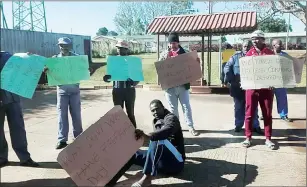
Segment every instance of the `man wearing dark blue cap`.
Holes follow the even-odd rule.
[[[58,134],[58,142],[55,149],[61,149],[67,146],[69,128],[68,113],[68,107],[72,118],[73,131],[74,139],[83,132],[81,114],[81,106],[80,95],[79,82],[78,84],[62,85],[57,86],[57,98],[58,120],[59,129]],[[77,56],[72,52],[71,52],[73,44],[71,40],[66,37],[62,37],[64,38],[59,38],[58,43],[61,52],[57,55],[53,56],[54,58],[68,56]]]
[[[0,89],[0,168],[8,164],[8,146],[7,142],[5,138],[4,125],[5,116],[7,117],[10,133],[12,146],[15,152],[20,160],[20,166],[36,167],[40,165],[31,159],[31,158],[27,148],[27,140],[22,110],[20,103],[20,99],[18,95],[12,93],[2,89]],[[12,55],[6,52],[0,52],[0,73],[8,60]]]
[[[200,135],[199,134],[194,128],[194,124],[192,116],[192,112],[190,104],[190,97],[189,95],[190,83],[186,83],[186,84],[171,88],[167,89],[165,92],[165,96],[167,101],[168,101],[170,112],[174,114],[179,118],[178,107],[178,100],[179,100],[182,106],[183,111],[185,120],[189,128],[189,132],[194,136]],[[177,55],[184,54],[185,50],[180,46],[179,41],[179,37],[177,33],[170,33],[168,37],[169,44],[170,48],[163,54],[161,56],[160,61],[177,56]]]

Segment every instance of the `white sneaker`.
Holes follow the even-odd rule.
[[[199,135],[199,131],[198,133],[194,128],[190,127],[189,130],[190,133],[194,136],[198,136]]]

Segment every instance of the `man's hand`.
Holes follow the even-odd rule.
[[[128,77],[127,82],[131,82],[129,83],[132,84],[135,82],[130,78],[129,79]]]
[[[106,82],[110,82],[109,78],[110,79],[111,79],[111,75],[105,75],[103,78],[104,81]]]
[[[43,70],[44,74],[45,73],[49,70],[48,67],[45,66]]]
[[[137,140],[141,139],[139,138],[150,139],[150,135],[145,134],[144,131],[140,130],[141,129],[136,129],[135,132],[135,136],[136,140]]]
[[[199,57],[197,57],[197,62],[201,63],[199,62],[201,62]]]

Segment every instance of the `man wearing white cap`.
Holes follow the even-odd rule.
[[[272,129],[272,111],[273,97],[273,93],[271,88],[265,88],[261,89],[251,89],[247,90],[245,95],[246,99],[245,122],[245,131],[246,139],[243,143],[243,147],[248,147],[251,145],[252,131],[253,118],[255,117],[255,113],[259,102],[262,111],[264,122],[264,128],[266,140],[265,143],[266,146],[271,149],[275,149],[275,144],[271,141]],[[253,46],[247,53],[246,56],[255,56],[274,55],[273,51],[266,47],[264,34],[261,30],[257,30],[252,33],[251,40],[252,38]]]
[[[114,105],[120,105],[123,109],[125,104],[126,111],[129,118],[133,125],[136,127],[136,122],[134,112],[135,105],[136,93],[135,86],[140,82],[136,81],[131,80],[133,79],[128,78],[127,81],[113,81],[113,88],[112,92],[113,100]],[[118,54],[120,56],[128,56],[128,54],[129,46],[127,42],[123,40],[119,40],[116,45]],[[103,78],[105,82],[110,82],[111,76],[112,75],[105,75]]]
[[[57,98],[58,120],[59,129],[58,132],[58,142],[55,149],[61,149],[67,146],[69,128],[68,113],[68,107],[72,118],[73,131],[74,139],[83,132],[81,114],[81,108],[80,93],[79,84],[71,84],[69,85],[61,85],[57,86]],[[66,37],[62,37],[64,38],[59,38],[58,43],[61,52],[57,55],[53,56],[54,58],[59,57],[70,56],[74,56],[78,55],[72,52],[71,52],[73,44],[71,40]]]

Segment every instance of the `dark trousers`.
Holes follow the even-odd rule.
[[[224,63],[222,63],[222,68],[220,78],[222,84],[226,83],[225,82],[225,77],[224,68],[226,64],[226,62]]]
[[[174,175],[179,173],[183,170],[184,166],[184,162],[179,162],[173,154],[165,145],[158,145],[158,141],[150,141],[149,148],[148,146],[148,151],[138,151],[123,167],[112,179],[107,185],[108,186],[112,186],[116,184],[116,183],[126,171],[128,171],[130,167],[134,164],[143,167],[143,173],[147,175],[156,176],[158,172],[161,173],[168,175]]]
[[[272,131],[272,112],[273,98],[273,94],[272,90],[266,89],[259,89],[255,90],[246,90],[246,103],[245,124],[245,133],[247,138],[251,138],[252,134],[252,125],[258,103],[259,102],[261,109],[263,117],[264,123],[264,127],[265,135],[267,139],[271,139]]]
[[[4,125],[5,115],[7,116],[12,146],[16,154],[20,160],[21,162],[26,161],[30,158],[30,154],[27,149],[27,141],[24,121],[21,107],[19,102],[15,102],[15,103],[8,104],[0,107],[0,162],[8,160],[8,145],[5,136],[4,129]]]
[[[136,122],[134,113],[134,109],[136,96],[136,92],[135,88],[114,88],[112,92],[113,100],[114,105],[120,105],[123,109],[125,104],[126,111],[129,118],[133,125],[136,127]]]

